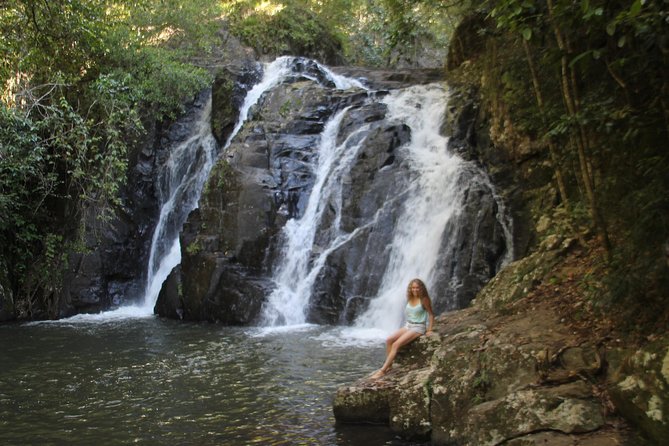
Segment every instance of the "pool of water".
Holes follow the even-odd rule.
[[[347,336],[347,329],[339,327],[305,326],[280,329],[234,328],[211,324],[185,323],[149,317],[138,319],[86,322],[61,322],[0,326],[0,444],[84,445],[159,444],[184,445],[409,445],[395,437],[386,427],[337,425],[332,414],[332,401],[337,387],[369,373],[383,362],[382,340]]]

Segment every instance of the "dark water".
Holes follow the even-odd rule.
[[[382,426],[336,426],[332,411],[332,400],[337,387],[369,373],[383,361],[383,350],[380,342],[365,345],[358,342],[339,342],[341,328],[312,326],[271,332],[250,328],[232,328],[211,324],[192,324],[146,318],[100,323],[51,323],[0,326],[0,444],[86,445],[157,444],[184,445],[407,445]]]

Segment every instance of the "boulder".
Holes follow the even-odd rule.
[[[388,424],[392,430],[406,437],[417,439],[427,439],[431,431],[430,406],[431,398],[431,376],[432,372],[430,368],[431,356],[439,344],[439,336],[422,337],[400,350],[393,369],[382,379],[375,381],[364,378],[349,386],[340,387],[336,393],[333,404],[336,421],[347,423],[379,423]]]
[[[658,444],[663,444],[669,437],[669,336],[666,335],[655,339],[643,347],[636,349],[620,349],[612,353],[612,378],[608,388],[612,399],[618,411],[635,425],[651,439]]]

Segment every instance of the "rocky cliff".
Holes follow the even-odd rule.
[[[292,69],[294,75],[263,95],[249,113],[249,117],[214,168],[201,199],[199,209],[192,213],[181,236],[182,264],[165,286],[157,307],[159,314],[196,320],[207,319],[233,324],[248,324],[258,317],[263,302],[273,285],[269,280],[280,256],[281,229],[289,218],[301,218],[313,186],[318,147],[326,123],[338,112],[346,109],[336,136],[336,144],[364,142],[346,174],[341,193],[341,211],[325,211],[312,249],[313,257],[324,250],[332,237],[328,230],[335,220],[343,233],[356,233],[355,237],[329,254],[315,282],[307,317],[309,321],[319,323],[351,322],[367,306],[369,297],[376,294],[388,262],[387,252],[403,201],[400,192],[408,184],[406,155],[400,148],[412,137],[410,128],[386,120],[387,107],[380,100],[390,89],[434,81],[441,75],[437,70],[410,70],[400,73],[346,70],[340,69],[374,87],[374,92],[357,88],[337,90],[325,71],[312,61],[297,59]],[[443,242],[438,282],[453,291],[436,305],[438,311],[465,306],[486,281],[494,275],[506,253],[507,246],[502,221],[506,217],[489,183],[473,181],[463,193],[464,210],[447,230],[452,236]],[[233,79],[218,79],[214,91],[214,129],[230,128],[229,113],[217,114],[219,110],[228,110],[225,89],[237,82]]]
[[[169,161],[169,153],[172,148],[188,138],[198,116],[204,106],[209,92],[203,91],[186,104],[186,111],[176,119],[159,121],[149,114],[142,119],[147,132],[141,141],[135,145],[128,155],[128,167],[126,183],[120,192],[121,205],[115,207],[111,220],[99,221],[97,209],[89,209],[84,218],[83,249],[79,252],[71,253],[63,281],[65,285],[59,305],[58,313],[48,317],[63,317],[82,312],[97,312],[117,306],[138,302],[144,297],[152,236],[158,220],[160,209],[160,173]],[[256,80],[253,69],[254,63],[249,51],[223,29],[220,29],[221,37],[226,46],[201,59],[199,63],[223,80],[234,78],[237,82],[214,86],[214,91],[225,91],[225,103],[229,107],[217,107],[216,122],[220,125],[213,130],[216,137],[223,138],[236,119],[236,111],[229,108],[238,106],[246,91]],[[0,308],[0,321],[4,311]]]

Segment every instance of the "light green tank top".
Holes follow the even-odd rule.
[[[405,309],[405,314],[407,322],[412,323],[418,324],[422,324],[426,323],[428,315],[426,311],[420,302],[416,306],[412,307],[408,302]]]

